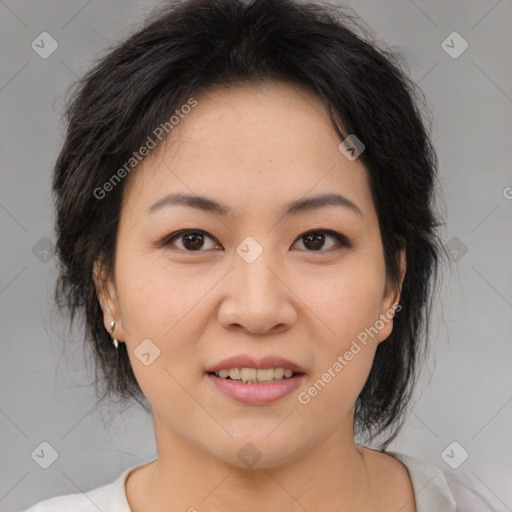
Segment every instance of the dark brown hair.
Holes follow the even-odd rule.
[[[60,262],[56,294],[57,303],[70,311],[71,323],[77,311],[83,312],[86,328],[86,339],[94,355],[98,381],[104,385],[103,399],[110,394],[122,401],[144,398],[131,369],[124,342],[116,351],[106,330],[93,278],[93,265],[99,256],[110,273],[114,269],[115,245],[122,198],[130,176],[113,186],[104,200],[96,194],[147,140],[150,135],[196,92],[215,85],[274,80],[301,84],[310,88],[326,105],[340,140],[353,133],[367,146],[359,158],[368,171],[381,232],[388,279],[395,283],[400,281],[398,251],[406,246],[407,268],[392,334],[377,349],[371,372],[355,406],[355,429],[372,437],[389,431],[385,447],[398,433],[416,379],[419,356],[426,347],[431,306],[441,256],[445,252],[436,232],[439,223],[434,212],[437,160],[420,106],[426,104],[422,93],[402,70],[397,55],[371,39],[371,31],[347,8],[288,0],[188,0],[159,7],[138,31],[99,60],[77,85],[67,109],[67,135],[54,169],[53,187],[56,205],[57,254]]]

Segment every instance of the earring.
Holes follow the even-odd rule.
[[[118,340],[114,338],[112,338],[112,342],[116,349],[118,348],[118,344],[119,344]],[[110,332],[113,333],[115,326],[115,321],[112,321],[110,325]]]

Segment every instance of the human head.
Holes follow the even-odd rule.
[[[88,338],[95,354],[99,376],[105,377],[106,390],[123,398],[143,398],[123,343],[116,352],[109,339],[92,269],[99,256],[108,276],[114,276],[117,236],[124,192],[136,178],[137,166],[133,166],[124,179],[111,183],[111,178],[154,134],[155,128],[169,122],[190,99],[217,86],[282,82],[307,88],[325,105],[340,141],[354,133],[366,145],[358,160],[368,172],[370,188],[380,229],[386,276],[390,283],[400,284],[400,250],[407,251],[407,269],[400,293],[401,311],[394,317],[392,334],[377,347],[370,374],[354,406],[357,429],[373,434],[400,423],[414,383],[417,358],[427,339],[429,313],[441,245],[437,241],[433,200],[437,161],[418,106],[419,92],[401,70],[391,53],[365,40],[348,27],[356,23],[347,10],[324,5],[271,0],[237,1],[195,0],[163,8],[140,30],[100,61],[82,80],[68,111],[69,129],[55,168],[54,181],[57,209],[57,253],[62,263],[57,290],[58,301],[69,306],[72,313],[84,309]],[[181,125],[169,132],[169,143],[179,136]]]

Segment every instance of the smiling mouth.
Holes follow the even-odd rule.
[[[207,372],[208,375],[211,375],[221,379],[234,381],[239,383],[250,384],[268,384],[290,379],[305,374],[298,372],[293,372],[292,370],[279,367],[275,368],[260,369],[250,368],[233,368],[220,370],[217,372]]]

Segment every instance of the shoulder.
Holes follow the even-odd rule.
[[[404,464],[408,471],[412,482],[417,503],[417,512],[431,510],[434,504],[440,510],[463,512],[494,512],[499,510],[494,502],[483,487],[469,474],[462,471],[443,471],[435,465],[406,455],[394,452],[386,452]]]
[[[373,494],[375,499],[379,501],[380,510],[384,511],[399,510],[402,512],[415,512],[414,501],[414,491],[406,468],[395,458],[385,453],[359,446],[358,450],[363,456],[370,479]]]
[[[98,510],[106,511],[110,509],[116,485],[119,479],[116,482],[105,485],[83,493],[66,494],[40,501],[23,512],[68,512],[72,510],[74,512],[98,512]]]
[[[460,512],[496,512],[504,510],[510,510],[508,507],[504,508],[503,502],[498,501],[495,494],[478,479],[466,472],[446,471],[445,476],[448,484],[456,500]]]
[[[149,464],[155,459],[150,459],[152,460],[141,465],[132,466],[125,470],[112,482],[97,488],[84,492],[63,495],[41,501],[27,509],[23,512],[96,512],[100,511],[105,512],[130,512],[130,508],[127,499],[125,489],[125,483],[129,474],[133,471],[145,465]]]
[[[22,512],[96,512],[100,511],[105,512],[130,512],[130,508],[127,500],[125,489],[125,483],[130,473],[137,469],[149,464],[156,459],[153,459],[141,465],[132,466],[125,470],[112,482],[88,491],[79,493],[67,494],[44,500],[37,503],[24,511]]]

